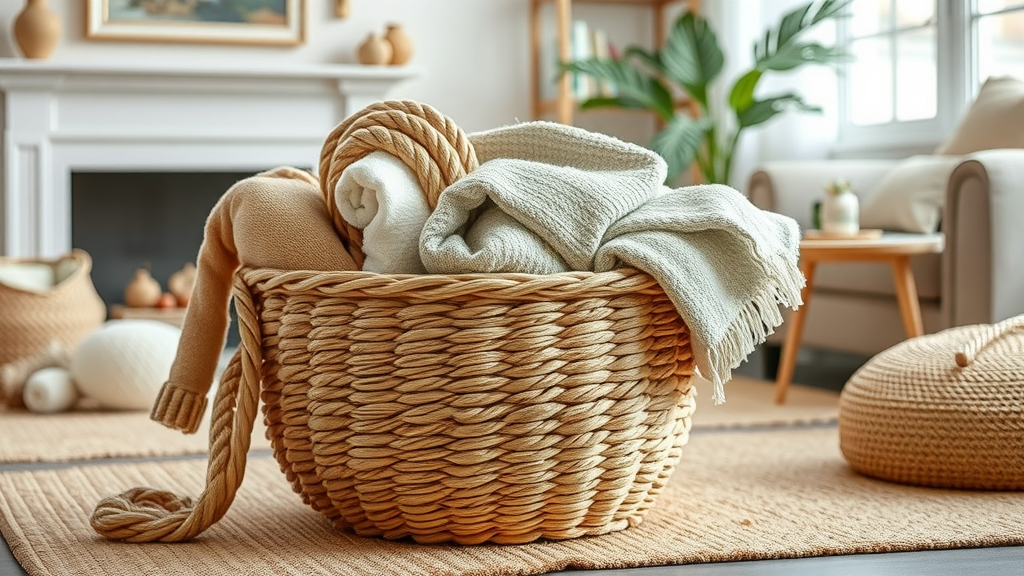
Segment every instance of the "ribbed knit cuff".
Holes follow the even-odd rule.
[[[207,397],[178,386],[172,382],[168,381],[163,386],[155,402],[150,418],[169,428],[180,430],[185,433],[191,434],[197,431],[206,409]]]

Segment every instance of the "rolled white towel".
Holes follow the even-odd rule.
[[[335,188],[334,200],[340,214],[345,221],[363,231],[362,248],[365,255],[363,270],[379,273],[426,273],[419,256],[419,238],[424,224],[431,211],[424,194],[415,175],[400,159],[386,152],[376,151],[353,163],[344,170]]]

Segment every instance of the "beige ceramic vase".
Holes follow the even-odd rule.
[[[27,0],[24,8],[17,16],[14,21],[13,30],[14,37],[24,57],[32,59],[45,59],[49,57],[58,43],[62,30],[61,21],[57,15],[50,7],[47,0]]]
[[[358,48],[357,54],[359,62],[365,65],[385,65],[391,62],[393,51],[391,44],[383,37],[375,33],[370,33],[362,44]]]
[[[402,65],[406,63],[411,59],[413,52],[413,46],[411,38],[402,25],[393,23],[387,26],[387,31],[384,37],[392,44],[393,53],[389,64],[394,65]]]
[[[133,278],[126,287],[124,293],[125,304],[129,307],[138,308],[142,308],[155,307],[163,294],[162,289],[158,281],[152,277],[148,269],[143,268],[137,269]]]

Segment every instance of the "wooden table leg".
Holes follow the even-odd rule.
[[[911,266],[909,257],[904,256],[893,258],[892,265],[898,302],[905,331],[908,337],[916,337],[924,333],[919,301],[918,299],[915,280]]]
[[[776,381],[775,403],[781,404],[785,403],[786,394],[795,369],[796,360],[800,345],[803,328],[810,302],[816,263],[805,259],[801,266],[806,282],[801,294],[803,303],[790,318],[786,339],[783,346],[779,368]]]

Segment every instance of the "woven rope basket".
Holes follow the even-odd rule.
[[[411,537],[421,542],[514,543],[602,534],[639,523],[671,475],[687,439],[694,402],[690,381],[693,366],[686,327],[663,291],[648,275],[633,271],[545,276],[497,275],[390,277],[364,273],[315,273],[245,270],[235,291],[240,310],[258,309],[259,349],[246,339],[242,346],[261,355],[265,422],[277,458],[297,493],[339,527],[364,536]]]
[[[150,488],[137,488],[100,502],[91,519],[93,527],[108,538],[132,541],[182,541],[196,536],[226,514],[244,474],[246,453],[260,399],[275,457],[296,492],[337,527],[365,536],[411,538],[424,543],[515,543],[603,534],[640,523],[673,472],[688,438],[695,397],[691,382],[694,366],[688,328],[659,284],[649,275],[629,268],[605,273],[420,275],[379,274],[357,271],[319,272],[243,267],[233,278],[241,346],[224,373],[214,402],[206,488],[197,501]],[[362,261],[362,232],[341,220],[331,196],[343,168],[374,150],[384,150],[403,160],[418,177],[431,208],[442,190],[477,166],[477,159],[465,136],[451,120],[425,105],[408,101],[377,102],[339,125],[326,140],[320,166],[322,190],[336,228],[358,266]],[[172,393],[155,403],[153,419],[183,430],[194,430],[203,404]]]
[[[71,349],[86,336],[101,325],[105,317],[105,307],[94,287],[90,275],[92,260],[85,251],[74,250],[66,256],[53,260],[0,258],[0,267],[43,266],[53,269],[55,276],[65,275],[50,289],[37,291],[10,285],[0,279],[0,364],[45,352],[53,342]]]
[[[842,452],[852,467],[863,474],[900,483],[951,488],[1024,490],[1024,315],[997,324],[959,327],[905,341],[877,355],[853,375],[841,393],[838,422]]]

